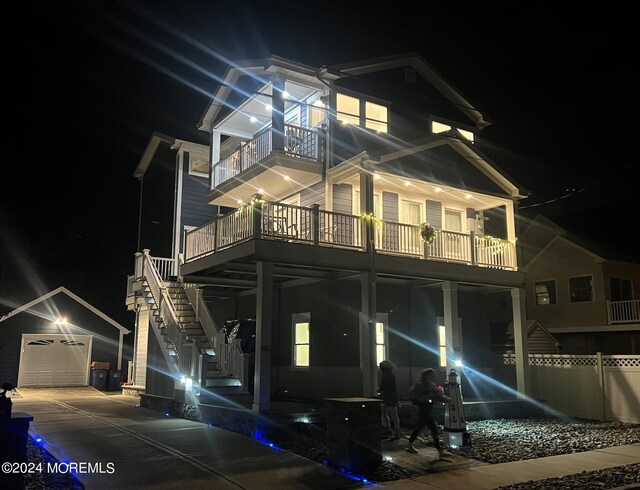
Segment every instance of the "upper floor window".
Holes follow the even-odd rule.
[[[379,366],[380,363],[388,358],[388,330],[387,332],[388,317],[388,313],[378,313],[377,316],[375,326],[376,350],[376,362]]]
[[[462,137],[469,141],[473,143],[475,139],[475,136],[473,132],[466,130],[447,124],[436,121],[431,121],[431,130],[433,134],[436,134],[448,132],[454,130],[458,131]]]
[[[611,277],[610,282],[611,295],[610,297],[611,301],[626,301],[633,300],[633,285],[632,281],[628,279],[615,278]]]
[[[547,281],[540,281],[535,283],[536,305],[549,305],[556,304],[556,285],[554,280]]]
[[[318,99],[311,104],[308,108],[308,126],[311,128],[315,128],[326,121],[326,110],[323,102]]]
[[[462,216],[460,211],[448,209],[445,209],[445,224],[444,229],[450,231],[462,232]]]
[[[569,278],[569,282],[570,300],[572,303],[593,301],[593,293],[592,276],[582,276],[578,277]]]
[[[388,133],[388,108],[382,105],[367,101],[362,101],[358,98],[338,93],[336,99],[336,105],[337,119],[346,124],[360,125],[378,132]]]
[[[338,93],[336,101],[337,118],[342,122],[358,125],[360,124],[360,102],[357,98]]]
[[[387,107],[386,107],[366,101],[365,106],[365,110],[366,116],[365,127],[380,132],[387,133]]]
[[[210,168],[209,163],[206,159],[202,158],[191,157],[189,163],[189,174],[198,176],[209,177],[209,172]]]

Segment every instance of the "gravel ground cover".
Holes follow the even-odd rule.
[[[41,472],[36,472],[24,475],[24,484],[23,488],[26,490],[81,490],[85,488],[73,475],[66,473],[54,472],[50,473],[44,470]],[[53,464],[59,462],[39,445],[33,441],[31,437],[27,437],[27,461],[31,462],[40,463],[45,467],[49,463]],[[1,487],[6,489],[8,487]]]

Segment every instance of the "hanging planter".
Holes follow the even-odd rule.
[[[423,223],[420,227],[420,235],[422,239],[425,243],[431,243],[435,238],[436,233],[436,229],[428,223]]]

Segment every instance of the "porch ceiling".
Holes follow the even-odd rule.
[[[374,181],[374,194],[380,194],[384,192],[392,192],[400,195],[402,199],[406,199],[418,201],[423,201],[428,199],[462,207],[471,207],[478,211],[495,208],[506,204],[510,200],[463,189],[458,189],[433,182],[406,177],[384,172],[376,171]],[[355,175],[339,182],[351,184],[355,189],[359,188],[359,176]]]
[[[316,161],[290,156],[282,152],[274,152],[267,158],[241,174],[224,182],[211,191],[208,197],[211,204],[236,208],[239,204],[249,202],[254,194],[262,194],[265,200],[277,200],[285,198],[319,182],[322,178],[322,164]]]
[[[246,101],[241,104],[228,115],[215,125],[214,129],[218,130],[224,135],[236,136],[247,139],[252,138],[254,134],[271,123],[271,110],[267,107],[272,104],[272,98],[273,88],[269,83],[261,87],[256,93],[251,95]],[[309,87],[290,81],[285,81],[285,90],[289,93],[289,97],[285,102],[285,112],[295,106],[297,102],[305,99],[317,91],[315,88]],[[255,117],[256,121],[252,122],[250,117]]]

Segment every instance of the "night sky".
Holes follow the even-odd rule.
[[[638,225],[638,153],[630,147],[638,128],[629,123],[635,101],[637,59],[633,17],[607,3],[591,11],[585,6],[572,12],[538,4],[491,6],[484,2],[422,2],[419,8],[403,2],[368,2],[366,11],[355,2],[258,2],[186,1],[166,2],[47,2],[37,7],[28,2],[5,13],[23,35],[5,40],[5,107],[5,125],[10,131],[5,141],[0,208],[0,315],[62,284],[129,328],[134,316],[125,309],[126,276],[132,273],[137,231],[139,185],[132,174],[153,130],[184,139],[205,142],[206,136],[194,128],[227,65],[219,58],[250,59],[274,54],[317,66],[413,51],[420,54],[494,122],[481,136],[505,171],[532,194],[520,204],[526,216],[539,211],[620,254],[639,256],[628,232]]]

